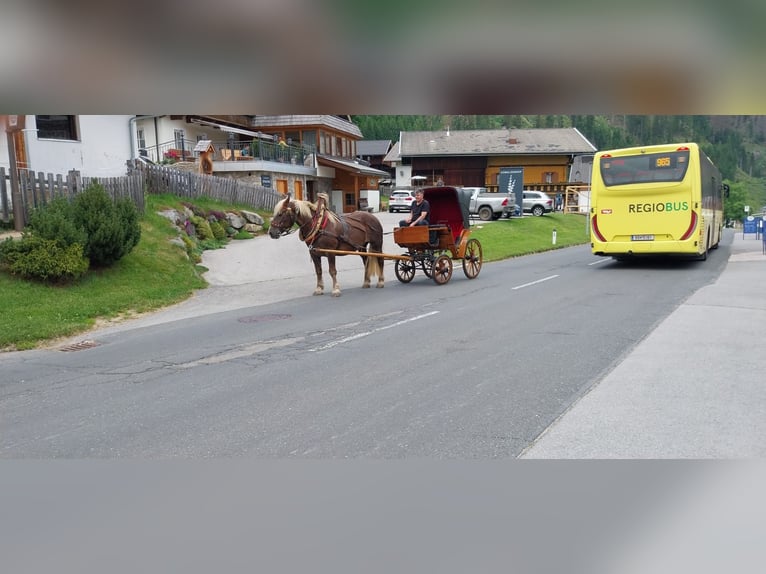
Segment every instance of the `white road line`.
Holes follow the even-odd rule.
[[[537,284],[560,276],[558,275],[554,275],[544,278],[528,283],[516,286],[511,289],[515,290],[523,288]]]
[[[338,339],[316,348],[309,349],[309,351],[320,351],[329,349],[341,344],[371,335],[378,332],[382,331],[431,316],[439,313],[439,311],[433,311],[431,312],[416,316],[396,322],[392,324],[377,328],[369,331]]]
[[[610,260],[606,258],[602,258],[598,260],[590,263],[588,264],[589,266],[598,264],[609,261]]]

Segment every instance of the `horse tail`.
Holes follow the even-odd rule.
[[[381,277],[380,262],[382,262],[381,258],[373,256],[364,256],[365,260],[366,275],[370,278],[376,276]]]

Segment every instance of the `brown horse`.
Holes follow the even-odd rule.
[[[377,217],[365,211],[357,211],[339,216],[327,208],[328,196],[321,192],[316,203],[291,198],[290,193],[275,206],[269,229],[269,236],[276,239],[291,232],[294,224],[298,225],[300,239],[308,246],[315,269],[317,284],[313,295],[322,295],[324,291],[322,272],[321,257],[327,257],[329,272],[333,282],[332,295],[337,297],[341,295],[335,263],[335,254],[318,251],[322,249],[348,251],[363,253],[369,252],[382,253],[383,235],[382,226]],[[383,257],[361,255],[365,268],[363,288],[370,288],[371,277],[378,275],[377,288],[384,288]]]

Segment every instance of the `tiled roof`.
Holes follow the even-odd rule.
[[[539,129],[448,130],[421,132],[401,132],[399,157],[463,155],[537,155],[593,153],[597,149],[575,128],[543,128]]]

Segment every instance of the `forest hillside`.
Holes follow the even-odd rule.
[[[732,191],[726,206],[727,217],[741,219],[745,205],[752,205],[752,209],[760,211],[762,206],[766,206],[766,116],[638,115],[367,115],[351,116],[366,140],[385,140],[398,141],[400,131],[435,131],[448,128],[455,130],[572,127],[576,128],[599,150],[651,144],[696,141],[722,172],[722,177],[730,183]]]

